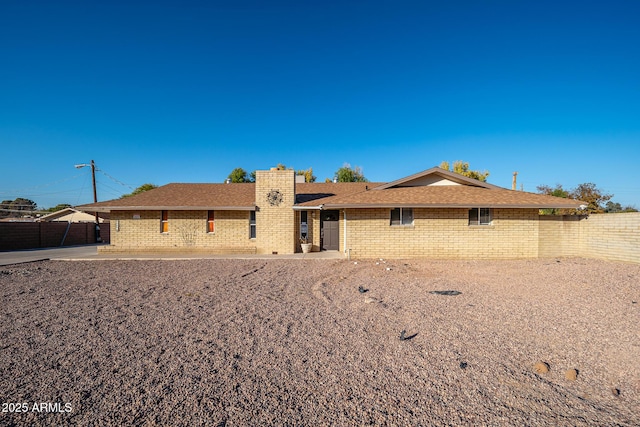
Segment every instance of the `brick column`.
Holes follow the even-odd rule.
[[[290,254],[295,252],[296,245],[295,232],[295,213],[292,208],[295,203],[295,170],[281,170],[273,169],[269,171],[256,171],[256,203],[257,207],[256,218],[256,241],[257,253],[270,254],[276,252],[280,254]]]

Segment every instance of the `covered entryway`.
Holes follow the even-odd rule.
[[[335,210],[328,210],[326,211],[321,211],[321,250],[339,250],[339,211]]]

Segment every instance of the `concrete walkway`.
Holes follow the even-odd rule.
[[[0,252],[0,265],[5,265],[46,260],[69,259],[73,258],[90,259],[95,259],[98,255],[97,250],[98,244],[93,245],[89,245],[49,248]]]
[[[194,254],[130,254],[98,254],[97,248],[100,244],[69,247],[51,248],[4,252],[0,252],[0,266],[45,260],[63,260],[67,261],[90,260],[172,260],[199,259],[346,259],[340,251],[330,251],[314,252],[307,254],[299,253],[293,254],[271,255],[265,254],[261,255],[255,254],[232,255]]]

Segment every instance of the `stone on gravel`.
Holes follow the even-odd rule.
[[[570,369],[566,371],[565,376],[566,379],[571,381],[575,381],[577,378],[578,374],[578,370],[576,369]]]
[[[538,373],[543,374],[549,372],[550,368],[550,365],[547,363],[542,361],[538,361],[534,366],[535,371]]]

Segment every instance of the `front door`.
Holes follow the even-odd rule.
[[[322,250],[339,250],[339,211],[329,211],[321,211],[321,234],[322,242],[321,244]]]

